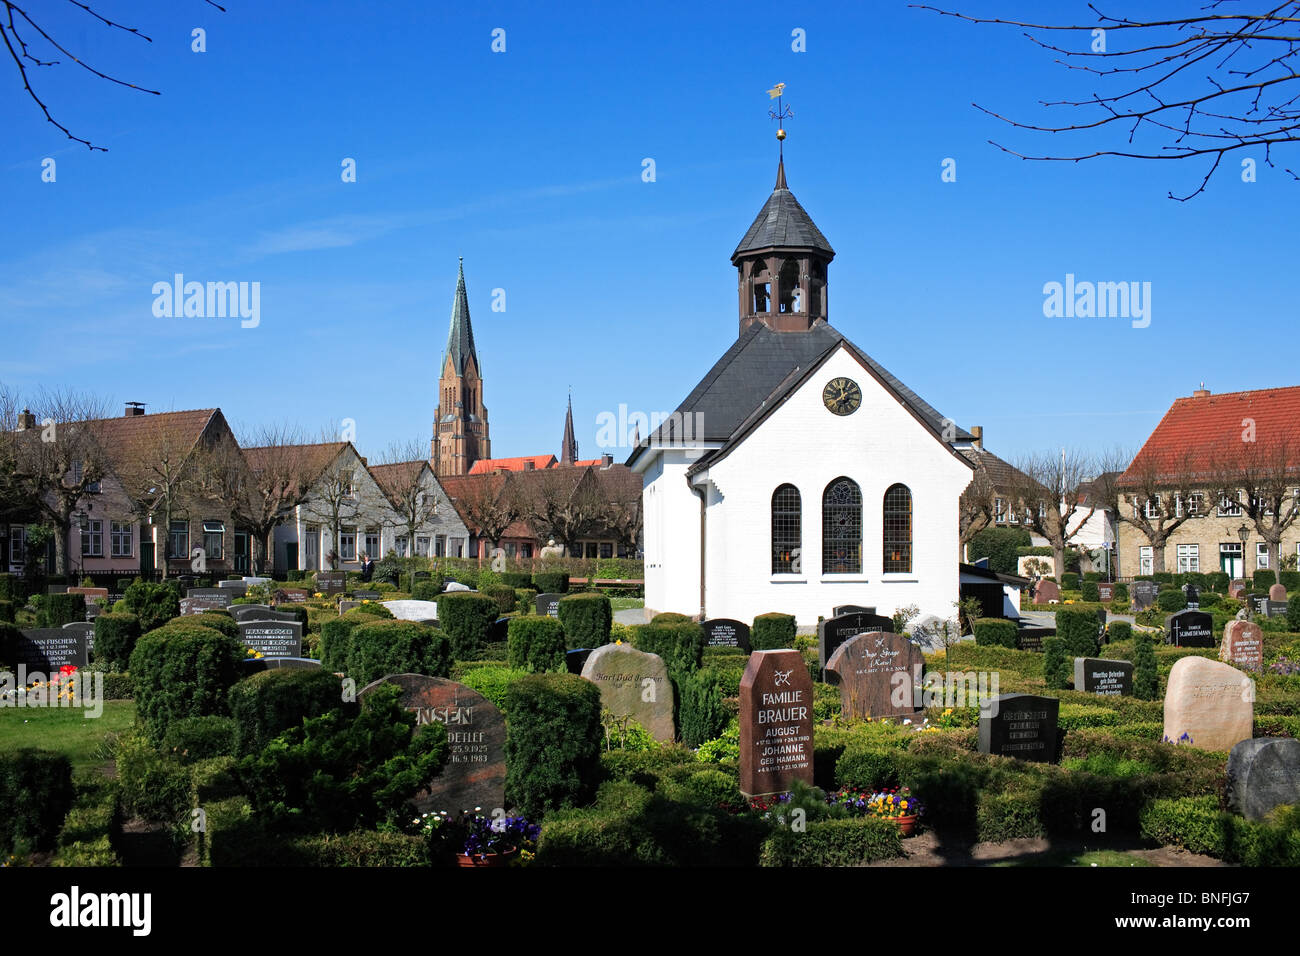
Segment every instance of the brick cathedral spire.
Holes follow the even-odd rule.
[[[572,465],[577,461],[578,451],[573,425],[571,395],[570,393],[566,415],[562,443],[560,465]]]
[[[431,445],[431,464],[437,476],[466,475],[477,460],[491,458],[487,408],[483,404],[483,380],[474,342],[462,258],[453,300],[448,340],[441,371],[437,419],[434,423]]]

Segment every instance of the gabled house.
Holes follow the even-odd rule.
[[[454,507],[426,459],[369,466],[370,472],[387,497],[392,510],[385,523],[387,533],[381,537],[381,552],[371,556],[377,559],[392,552],[399,556],[467,557],[470,537],[469,530]]]

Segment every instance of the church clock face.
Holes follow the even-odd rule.
[[[823,401],[827,409],[837,415],[843,416],[851,414],[860,407],[862,396],[861,391],[856,382],[846,377],[837,377],[828,382],[823,391]]]

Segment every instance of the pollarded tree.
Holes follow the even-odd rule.
[[[255,566],[259,574],[273,559],[273,531],[292,513],[293,507],[303,500],[308,488],[307,457],[300,429],[285,425],[264,425],[244,433],[239,441],[247,467],[247,481],[236,500],[238,517],[254,532],[255,548]]]
[[[1144,535],[1152,550],[1152,572],[1164,572],[1167,543],[1178,529],[1188,522],[1204,517],[1208,512],[1206,490],[1197,476],[1193,449],[1189,448],[1175,459],[1173,464],[1154,456],[1129,457],[1118,451],[1108,457],[1097,482],[1099,497],[1114,504],[1116,520],[1129,525]]]
[[[1279,569],[1281,539],[1300,516],[1300,445],[1281,425],[1271,431],[1256,434],[1254,429],[1242,430],[1243,440],[1232,445],[1217,445],[1212,453],[1208,485],[1217,500],[1238,503],[1244,517],[1268,546],[1270,568]]]
[[[1021,509],[1023,526],[1047,540],[1053,552],[1054,575],[1059,582],[1065,572],[1065,552],[1084,526],[1103,505],[1096,494],[1084,495],[1084,485],[1097,474],[1094,464],[1080,452],[1063,449],[1059,452],[1024,456],[1015,464],[1019,477],[1012,479],[1012,487],[1008,489],[1011,508]]]

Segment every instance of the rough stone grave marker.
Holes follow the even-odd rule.
[[[826,666],[826,674],[829,682],[839,687],[843,713],[854,718],[910,715],[918,711],[915,688],[921,681],[924,663],[920,648],[902,636],[889,632],[862,634],[849,639],[838,647]]]
[[[1277,583],[1269,587],[1268,598],[1271,601],[1286,603],[1287,598],[1287,591],[1284,585]]]
[[[1263,663],[1263,635],[1260,626],[1254,622],[1233,620],[1226,624],[1219,656],[1221,661],[1248,671],[1261,672]]]
[[[1170,671],[1164,703],[1164,738],[1171,742],[1191,745],[1201,749],[1228,752],[1240,741],[1250,739],[1253,733],[1254,684],[1246,674],[1230,665],[1198,656],[1190,656],[1177,660]]]
[[[1057,583],[1049,580],[1043,579],[1035,585],[1033,593],[1033,603],[1038,604],[1048,604],[1060,601],[1060,591]]]
[[[580,675],[600,687],[602,706],[617,718],[630,716],[658,741],[672,741],[675,737],[674,714],[674,691],[664,661],[657,655],[637,650],[629,645],[606,644],[590,651]]]
[[[792,649],[752,651],[740,685],[740,790],[750,796],[788,792],[796,779],[813,785],[813,684],[801,653]]]
[[[1238,742],[1230,751],[1227,767],[1229,808],[1251,820],[1259,821],[1277,806],[1300,804],[1300,741],[1290,738],[1255,738]]]

